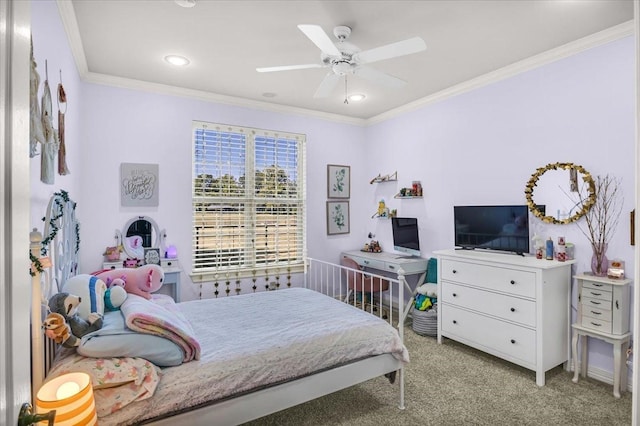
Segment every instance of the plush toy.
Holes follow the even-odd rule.
[[[61,291],[78,296],[83,301],[78,308],[78,315],[87,322],[91,313],[96,313],[103,316],[105,310],[104,301],[104,295],[107,289],[105,281],[89,274],[79,274],[68,279],[62,286]]]
[[[79,338],[87,334],[100,329],[103,323],[102,315],[93,311],[89,316],[87,320],[83,319],[78,313],[78,309],[82,302],[81,297],[64,292],[53,295],[49,300],[49,308],[52,313],[57,313],[63,316],[70,327],[72,333],[75,337]]]
[[[105,309],[109,311],[114,311],[119,310],[121,305],[123,304],[127,297],[127,293],[125,289],[126,285],[126,276],[122,276],[121,278],[114,278],[108,277],[106,282],[107,288],[104,297]]]
[[[104,282],[110,278],[114,279],[118,278],[122,279],[126,282],[125,289],[128,294],[135,294],[147,299],[151,299],[151,293],[156,291],[161,287],[164,280],[164,270],[158,265],[153,264],[149,264],[136,268],[123,268],[100,271],[93,274]]]
[[[71,348],[78,346],[80,341],[77,337],[71,334],[70,326],[67,323],[61,314],[53,312],[49,314],[43,323],[43,327],[45,330],[45,335],[49,338],[53,340],[58,344],[62,344],[64,347]]]

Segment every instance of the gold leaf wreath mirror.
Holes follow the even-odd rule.
[[[596,201],[596,194],[595,183],[590,173],[581,166],[570,163],[551,163],[537,169],[528,182],[525,189],[525,194],[529,210],[537,217],[546,223],[559,224],[568,224],[576,221],[586,214]],[[534,200],[534,187],[537,191]]]

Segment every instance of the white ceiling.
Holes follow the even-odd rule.
[[[632,30],[633,4],[632,0],[539,0],[317,1],[227,1],[197,0],[194,8],[182,8],[172,0],[121,1],[77,0],[57,0],[81,75],[85,80],[129,87],[138,87],[236,104],[270,108],[363,122],[390,115],[397,111],[520,71],[629,34]],[[402,89],[387,89],[352,75],[347,81],[348,93],[365,93],[365,101],[344,104],[345,88],[342,82],[328,98],[318,99],[312,96],[328,71],[324,68],[266,73],[256,73],[256,67],[320,63],[320,50],[297,28],[297,24],[318,24],[331,36],[336,24],[352,27],[350,42],[365,50],[417,36],[426,41],[427,51],[374,63],[370,66],[409,82]],[[182,69],[171,66],[162,59],[171,53],[190,58],[191,63]],[[276,94],[268,99],[264,93]]]

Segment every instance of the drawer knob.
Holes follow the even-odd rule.
[[[590,302],[593,304],[599,305],[602,303],[600,302],[591,300]]]
[[[515,339],[511,339],[510,341],[513,345],[514,344],[516,343]]]
[[[591,284],[595,287],[602,287],[603,285],[604,284],[593,283]]]
[[[455,270],[452,270],[452,273],[455,274],[457,273],[457,270],[453,269]]]
[[[112,270],[116,269],[116,267],[112,265],[110,268]]]
[[[390,269],[395,269],[395,266],[393,265],[388,265]]]
[[[452,297],[457,297],[457,294],[455,293],[451,294],[454,296]]]
[[[510,283],[510,284],[514,285],[515,284],[515,280],[511,280]]]
[[[591,292],[591,295],[595,296],[599,296],[603,295],[601,293]]]
[[[603,313],[595,311],[591,311],[592,314],[596,315],[600,315]]]
[[[593,325],[599,327],[601,326],[601,324],[592,322],[589,322]]]
[[[452,324],[457,324],[457,321],[455,320],[451,321],[454,323]]]
[[[618,300],[616,300],[615,305],[616,305],[616,309],[619,309],[619,304]]]
[[[171,266],[172,264],[172,262],[167,262],[167,266]]]
[[[510,308],[510,310],[511,312],[515,312],[515,308],[511,307],[513,308]]]

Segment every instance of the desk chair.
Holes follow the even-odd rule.
[[[350,298],[353,293],[353,302],[354,306],[361,306],[365,310],[369,309],[371,313],[378,311],[378,307],[382,305],[378,299],[376,304],[376,299],[380,297],[381,292],[389,290],[389,281],[378,277],[373,277],[365,274],[359,264],[354,260],[344,256],[340,264],[354,270],[346,270],[348,290],[347,295],[344,301],[350,304]],[[381,308],[381,317],[386,319],[388,315],[387,309]]]

